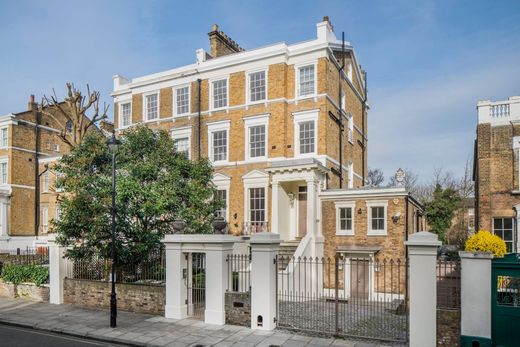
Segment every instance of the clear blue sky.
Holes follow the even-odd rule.
[[[399,1],[178,1],[3,1],[0,13],[0,115],[23,110],[31,93],[38,98],[56,88],[59,95],[63,95],[65,82],[71,81],[82,87],[87,83],[102,92],[105,101],[111,103],[112,74],[121,74],[130,78],[167,69],[194,62],[196,48],[208,48],[207,34],[212,23],[218,23],[222,29],[246,49],[283,41],[290,43],[315,38],[315,24],[328,14],[337,32],[345,31],[346,37],[354,46],[361,64],[367,70],[370,102],[369,123],[369,166],[383,168],[387,176],[392,174],[398,166],[411,168],[427,180],[434,167],[443,167],[460,175],[466,160],[471,156],[476,122],[475,102],[482,99],[503,99],[511,95],[520,95],[520,1],[474,1]]]

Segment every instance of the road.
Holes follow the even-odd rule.
[[[4,325],[0,325],[0,346],[5,347],[119,347],[124,346],[119,344],[113,344],[89,340],[82,339],[61,335],[36,330]]]

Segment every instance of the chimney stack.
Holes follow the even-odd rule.
[[[35,97],[32,93],[29,98],[28,105],[28,109],[29,111],[33,111],[33,109],[34,109],[36,105],[35,101]]]
[[[210,53],[213,58],[226,55],[241,52],[245,50],[238,45],[238,44],[222,31],[219,30],[219,26],[216,24],[212,24],[211,30],[208,34],[210,43]]]

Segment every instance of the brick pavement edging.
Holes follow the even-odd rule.
[[[278,331],[256,331],[245,327],[209,325],[202,322],[188,319],[178,320],[143,314],[137,314],[121,311],[118,316],[118,328],[112,329],[108,327],[109,317],[108,311],[86,309],[71,305],[53,305],[46,303],[29,302],[23,300],[0,298],[0,323],[41,330],[100,341],[123,344],[134,346],[158,346],[181,347],[193,346],[240,347],[256,346],[260,347],[279,346],[335,346],[358,347],[383,347],[381,345],[355,341],[313,337]]]

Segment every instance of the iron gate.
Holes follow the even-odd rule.
[[[187,275],[186,277],[187,295],[187,315],[192,318],[204,320],[205,302],[205,289],[206,285],[205,281],[206,263],[206,258],[204,253],[192,253],[187,255],[188,267]]]
[[[385,259],[375,262],[372,257],[359,257],[355,258],[338,255],[332,258],[290,258],[279,256],[275,260],[278,271],[277,282],[277,327],[292,330],[336,336],[346,336],[404,342],[408,341],[408,327],[407,266],[406,261]]]

